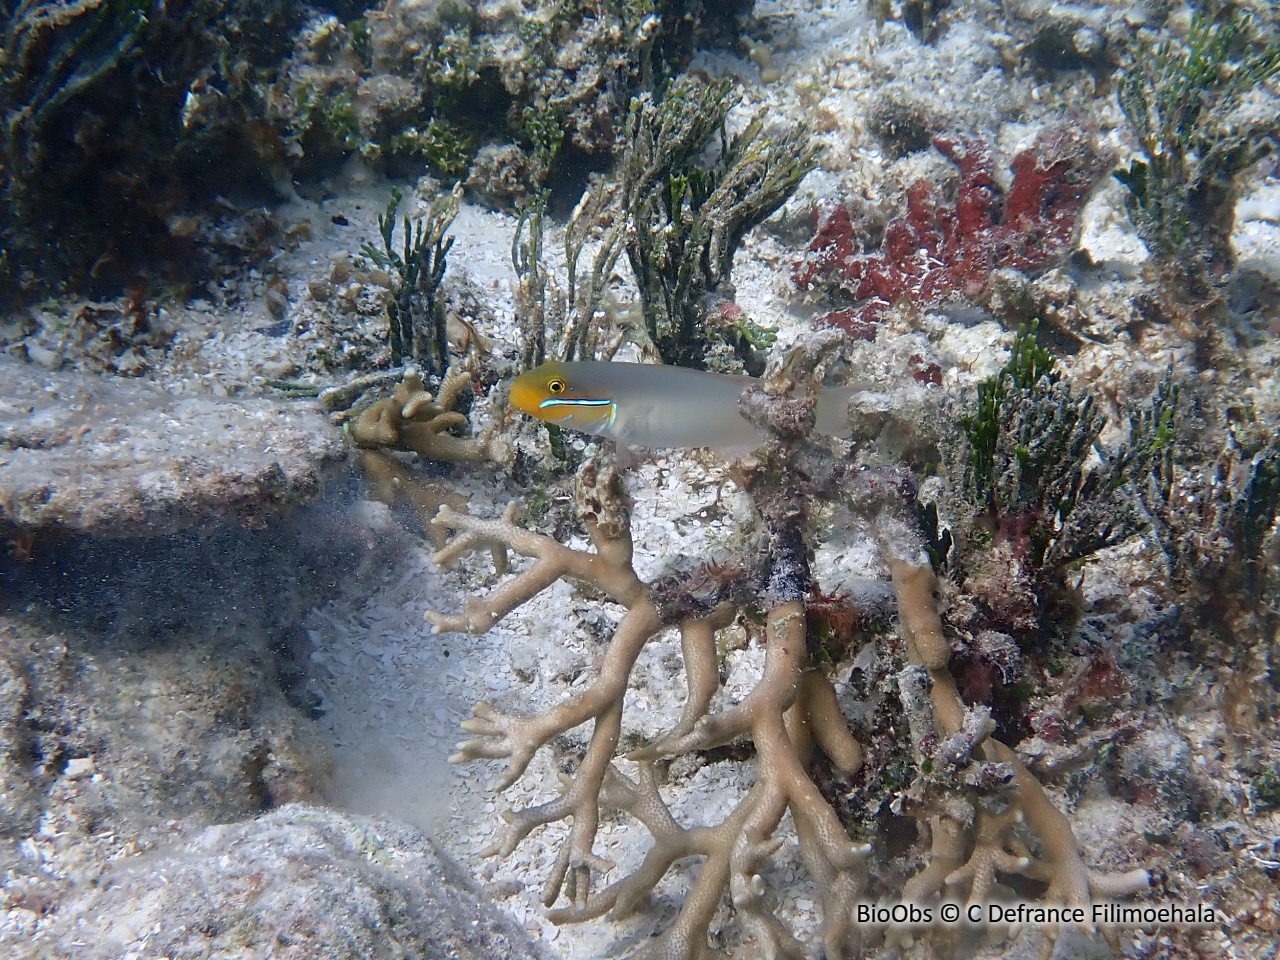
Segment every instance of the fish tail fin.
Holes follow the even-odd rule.
[[[845,439],[849,439],[852,433],[848,411],[849,402],[853,396],[870,388],[868,384],[859,383],[841,387],[825,388],[821,391],[817,404],[815,429],[820,433]]]

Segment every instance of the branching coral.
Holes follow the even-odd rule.
[[[560,798],[503,815],[509,824],[488,852],[508,855],[535,827],[572,817],[572,824],[542,894],[556,922],[623,916],[637,908],[679,859],[699,856],[703,861],[677,919],[637,954],[647,958],[709,958],[708,931],[727,893],[742,928],[767,956],[803,958],[806,950],[773,912],[762,875],[766,861],[780,848],[783,817],[790,812],[802,859],[821,892],[823,955],[833,958],[854,956],[869,933],[855,922],[857,901],[865,894],[868,845],[853,840],[809,769],[821,753],[838,774],[851,777],[863,766],[864,752],[841,713],[832,681],[818,665],[805,607],[815,588],[808,557],[823,505],[842,502],[878,534],[897,595],[910,676],[903,676],[904,702],[911,700],[920,781],[903,798],[908,813],[931,825],[933,852],[905,892],[924,903],[945,893],[980,901],[993,891],[998,875],[1014,873],[1047,882],[1050,900],[1076,904],[1145,887],[1144,870],[1118,877],[1090,871],[1081,860],[1069,824],[1009,748],[991,738],[994,726],[984,709],[966,711],[949,670],[950,648],[937,610],[936,581],[913,520],[904,519],[913,484],[904,470],[864,469],[810,442],[815,399],[808,380],[839,335],[812,338],[773,379],[745,391],[740,408],[773,439],[737,466],[737,477],[756,505],[760,530],[739,557],[644,582],[634,573],[629,508],[617,474],[605,460],[590,460],[578,474],[577,509],[592,549],[576,549],[514,524],[512,509],[502,519],[480,519],[444,507],[435,522],[457,533],[436,557],[444,563],[483,546],[504,545],[535,561],[484,598],[467,596],[461,614],[428,613],[436,630],[483,632],[560,579],[585,582],[626,609],[586,690],[530,717],[478,704],[454,761],[503,760],[500,790],[523,776],[536,752],[579,725],[593,723],[589,744]],[[721,823],[701,826],[680,825],[658,791],[664,760],[746,739],[755,749],[757,780]],[[628,683],[642,648],[669,626],[679,631],[689,697],[673,729],[617,760]],[[719,688],[715,635],[742,612],[760,618],[765,624],[763,669],[754,688],[739,702],[719,711],[710,707]],[[633,873],[600,887],[599,878],[614,866],[593,850],[602,809],[626,810],[649,831],[654,841]]]
[[[1050,801],[1041,787],[1008,747],[989,736],[994,727],[984,726],[980,737],[970,737],[971,749],[988,762],[1008,765],[1012,771],[1013,792],[1002,795],[1009,805],[1002,811],[978,808],[969,822],[957,821],[953,815],[928,811],[934,861],[905,885],[904,899],[926,901],[949,889],[969,884],[969,902],[983,902],[991,892],[996,872],[1014,874],[1049,883],[1045,898],[1054,904],[1087,905],[1094,898],[1108,899],[1137,892],[1149,886],[1150,878],[1144,869],[1116,875],[1089,870],[1081,859],[1069,821]],[[938,611],[937,581],[919,538],[911,528],[890,519],[880,524],[881,545],[886,552],[898,601],[901,629],[912,662],[928,671],[933,716],[940,737],[953,737],[967,726],[967,711],[948,667],[950,649]],[[1025,827],[1039,844],[1035,853],[1021,833]],[[968,857],[960,837],[971,836]]]
[[[504,520],[482,520],[444,509],[436,522],[461,532],[461,538],[436,555],[443,563],[481,543],[499,541],[537,562],[484,600],[469,598],[461,615],[428,614],[436,629],[481,632],[561,577],[585,580],[628,608],[606,651],[599,675],[586,692],[535,717],[510,716],[481,703],[464,727],[473,734],[452,760],[501,759],[508,763],[498,788],[507,787],[523,774],[535,752],[560,734],[593,720],[591,741],[566,793],[552,802],[506,815],[509,825],[491,852],[508,854],[536,826],[573,816],[573,826],[543,892],[549,906],[564,892],[571,904],[551,914],[558,921],[579,921],[611,912],[616,917],[635,909],[676,860],[693,855],[706,860],[675,924],[643,953],[651,957],[707,957],[706,932],[727,890],[745,925],[777,955],[802,956],[799,945],[769,911],[758,871],[780,842],[772,837],[788,808],[796,820],[807,865],[825,882],[829,911],[825,937],[837,957],[851,936],[848,921],[859,890],[862,849],[852,842],[804,768],[815,743],[843,770],[857,769],[861,753],[840,717],[829,681],[811,670],[797,570],[808,571],[802,556],[775,556],[760,598],[768,598],[766,662],[760,684],[747,699],[722,715],[706,713],[718,684],[714,632],[732,622],[737,606],[725,598],[732,584],[705,577],[706,591],[662,591],[642,582],[632,569],[630,525],[616,473],[591,460],[579,474],[579,512],[595,552],[575,550]],[[760,778],[732,814],[716,827],[681,828],[658,795],[654,758],[725,743],[741,735],[750,735],[760,756]],[[632,780],[614,767],[628,679],[642,647],[669,624],[680,629],[691,697],[679,726],[669,736],[632,754],[639,763],[638,779]],[[650,829],[656,841],[635,873],[600,890],[592,890],[592,877],[613,867],[592,851],[602,805],[629,810]]]
[[[455,436],[453,432],[468,427],[467,415],[457,410],[460,396],[472,386],[469,372],[450,369],[446,374],[436,395],[427,392],[420,374],[414,370],[406,374],[390,398],[376,402],[357,416],[349,425],[350,436],[360,448],[373,450],[388,449],[414,452],[425,458],[448,462],[482,461],[490,458],[489,438],[466,438]]]
[[[953,204],[939,205],[931,182],[919,180],[907,189],[907,211],[887,224],[879,253],[865,253],[847,208],[842,205],[819,211],[817,233],[806,255],[793,267],[792,278],[801,289],[826,289],[853,300],[853,306],[827,314],[824,322],[856,337],[874,339],[874,324],[894,305],[906,301],[921,309],[982,301],[994,270],[1011,269],[1032,273],[1049,268],[1069,253],[1076,234],[1079,214],[1108,163],[1086,131],[1061,126],[1041,133],[1031,147],[1017,154],[1012,161],[1013,181],[1007,193],[997,184],[988,148],[979,141],[935,136],[933,146],[956,165],[959,175]]]

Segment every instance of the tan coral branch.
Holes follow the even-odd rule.
[[[418,371],[408,371],[390,398],[376,402],[348,423],[349,434],[361,449],[390,449],[415,452],[426,458],[447,462],[474,462],[491,459],[489,435],[478,438],[456,437],[450,431],[468,426],[466,416],[454,410],[459,396],[471,383],[471,373],[450,368],[443,380],[437,397],[427,391]]]
[[[674,727],[656,742],[627,753],[627,759],[638,761],[653,760],[676,755],[682,751],[678,745],[691,735],[700,722],[706,715],[712,699],[720,686],[718,661],[715,643],[716,631],[732,623],[737,609],[728,602],[720,604],[708,617],[684,620],[679,627],[688,696],[680,718]]]
[[[973,899],[982,899],[990,888],[997,870],[1020,874],[1049,882],[1048,901],[1087,907],[1093,895],[1113,895],[1119,890],[1130,893],[1146,887],[1150,879],[1144,870],[1118,875],[1090,871],[1082,860],[1069,822],[1010,748],[989,737],[977,747],[987,761],[1009,764],[1014,773],[1015,808],[999,819],[980,814],[973,852],[965,863],[946,874],[946,884],[970,880]],[[923,553],[902,549],[915,539],[883,528],[881,543],[887,556],[899,607],[903,635],[915,660],[929,672],[935,718],[941,734],[948,736],[962,730],[966,710],[943,655],[947,648],[936,600],[936,579]],[[1012,829],[1023,822],[1041,843],[1038,858],[1024,856],[1017,846]],[[922,893],[936,882],[932,873],[928,882],[917,885]]]
[[[509,581],[483,599],[468,598],[462,615],[445,615],[432,611],[425,616],[437,632],[483,633],[513,610],[565,576],[592,582],[626,607],[639,603],[646,590],[631,566],[632,545],[629,529],[608,537],[598,524],[587,522],[587,528],[596,552],[576,550],[562,545],[553,539],[518,526],[514,521],[514,508],[510,506],[502,519],[485,519],[463,514],[446,506],[441,509],[432,523],[459,532],[457,537],[435,554],[436,563],[450,563],[479,544],[503,543],[523,556],[535,558],[534,566]]]
[[[632,782],[613,766],[628,678],[645,643],[666,625],[649,589],[633,572],[631,530],[615,472],[588,464],[579,474],[577,505],[594,549],[573,549],[515,524],[513,508],[501,519],[480,519],[443,507],[435,522],[456,532],[436,556],[443,563],[485,546],[502,545],[534,561],[483,598],[468,597],[462,615],[427,614],[436,629],[482,631],[559,579],[588,581],[627,608],[607,647],[598,675],[581,695],[534,716],[515,716],[480,703],[463,727],[472,735],[450,760],[496,759],[508,762],[499,787],[509,786],[524,772],[536,751],[560,734],[594,720],[588,751],[560,798],[505,815],[508,825],[490,852],[509,853],[537,826],[569,817],[574,822],[548,877],[543,899],[549,905],[564,895],[569,904],[549,914],[558,923],[633,910],[681,857],[704,857],[693,887],[673,925],[639,954],[666,960],[699,960],[708,955],[707,932],[728,891],[745,927],[767,956],[800,958],[804,951],[766,903],[761,873],[783,841],[774,835],[788,810],[796,823],[803,857],[824,889],[824,938],[831,958],[846,956],[855,939],[850,921],[854,902],[862,890],[864,845],[853,843],[806,769],[815,745],[846,773],[862,764],[861,749],[844,724],[831,683],[811,666],[803,601],[778,603],[766,616],[765,663],[760,681],[741,703],[720,715],[706,716],[719,682],[714,634],[737,615],[729,601],[679,623],[689,696],[675,729],[656,744],[632,755],[642,760],[638,779]],[[659,795],[654,765],[647,760],[740,735],[749,735],[757,747],[758,780],[728,818],[713,827],[683,827],[676,822]],[[602,804],[628,810],[647,827],[654,841],[637,871],[593,893],[592,877],[613,865],[592,853]],[[691,609],[678,603],[662,609]]]
[[[539,748],[557,736],[603,714],[613,704],[622,702],[631,668],[644,645],[663,625],[651,604],[644,602],[631,610],[624,616],[605,654],[599,676],[577,697],[532,717],[503,714],[486,704],[478,704],[473,710],[475,717],[463,724],[465,731],[477,735],[459,746],[458,751],[449,758],[451,763],[465,763],[475,759],[508,759],[508,765],[496,788],[503,791],[520,777]]]

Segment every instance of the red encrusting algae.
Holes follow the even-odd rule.
[[[805,256],[793,267],[792,279],[801,289],[827,288],[853,298],[855,305],[820,316],[818,324],[842,329],[859,339],[875,340],[875,325],[891,306],[906,301],[924,309],[951,303],[981,303],[993,272],[1005,268],[1034,274],[1058,263],[1074,246],[1079,215],[1092,190],[1109,166],[1109,159],[1098,150],[1091,134],[1076,128],[1057,127],[1041,133],[1030,147],[1012,158],[1012,184],[1006,193],[993,176],[990,151],[980,140],[945,136],[934,137],[933,146],[956,165],[959,173],[954,204],[939,203],[933,183],[921,179],[908,187],[906,211],[888,223],[879,252],[866,253],[847,207],[839,204],[817,210],[817,231]]]

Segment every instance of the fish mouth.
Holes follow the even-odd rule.
[[[526,378],[522,376],[516,378],[510,389],[509,396],[509,403],[511,407],[519,412],[542,419],[546,419],[546,412],[540,408],[541,394],[537,387]]]

